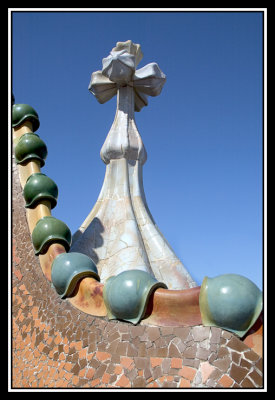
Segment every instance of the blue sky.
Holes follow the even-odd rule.
[[[52,215],[64,221],[74,233],[89,213],[98,197],[105,173],[105,165],[100,158],[99,152],[113,121],[116,107],[116,97],[102,105],[88,91],[91,73],[102,68],[102,58],[107,57],[117,41],[131,40],[140,44],[144,55],[138,69],[150,62],[157,62],[168,78],[159,97],[149,98],[149,105],[136,114],[136,123],[148,153],[148,159],[144,167],[144,187],[149,208],[161,231],[198,284],[207,276],[212,277],[225,273],[237,273],[246,276],[261,288],[263,271],[262,260],[262,181],[263,133],[262,106],[263,62],[262,57],[263,29],[262,12],[147,12],[25,12],[13,11],[12,16],[12,84],[16,103],[28,103],[38,112],[41,126],[36,133],[47,143],[48,153],[45,166],[41,170],[57,183],[59,190],[58,204],[52,211]]]

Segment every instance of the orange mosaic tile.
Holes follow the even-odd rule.
[[[77,387],[79,380],[78,376],[75,376],[75,374],[72,378],[72,383],[75,387],[76,385]]]
[[[79,355],[79,359],[86,358],[87,354],[87,348],[84,348],[80,350],[78,354]]]
[[[97,351],[96,354],[96,358],[100,361],[104,361],[111,358],[111,354],[106,352]]]
[[[121,365],[129,370],[131,370],[134,366],[134,362],[133,358],[127,357],[123,357],[123,355],[120,359],[120,363]]]
[[[180,381],[179,387],[182,388],[190,388],[191,386],[191,385],[190,381],[184,378],[181,378]]]
[[[122,365],[116,365],[115,368],[114,373],[117,375],[121,374],[123,370],[121,366]]]
[[[106,384],[109,383],[110,378],[111,376],[110,374],[105,372],[102,377],[101,381],[103,381],[101,382]]]
[[[64,366],[64,369],[69,372],[69,370],[70,372],[72,368],[72,364],[68,362],[66,362]]]
[[[128,378],[123,374],[116,383],[115,385],[119,387],[122,387],[127,388],[131,387],[131,383],[129,379],[130,378]]]
[[[21,280],[23,276],[19,270],[15,270],[15,268],[13,272],[15,274],[19,281]]]
[[[227,375],[223,375],[221,379],[218,382],[219,384],[225,388],[231,387],[233,385],[234,381],[231,377]]]
[[[182,368],[182,359],[180,358],[172,358],[171,361],[171,368]]]
[[[153,368],[157,366],[161,365],[161,364],[163,360],[163,358],[159,358],[151,357],[150,359],[151,365]]]
[[[182,366],[184,367],[177,373],[181,376],[185,378],[186,378],[191,381],[193,380],[195,375],[197,371],[197,370],[191,367],[186,366]]]

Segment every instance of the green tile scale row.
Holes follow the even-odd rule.
[[[52,282],[57,292],[63,298],[71,294],[77,283],[80,279],[86,276],[92,276],[99,280],[96,266],[90,257],[80,253],[69,253],[72,240],[71,232],[68,226],[62,221],[52,216],[44,216],[37,221],[32,233],[32,239],[35,255],[41,255],[46,253],[51,244],[58,243],[64,246],[66,253],[60,254],[55,258],[52,264],[51,274]],[[39,116],[35,110],[28,104],[13,104],[12,113],[12,127],[17,128],[27,121],[31,121],[33,132],[24,133],[14,145],[14,151],[16,163],[23,166],[32,161],[38,161],[41,169],[45,164],[45,160],[48,154],[47,147],[43,140],[35,133],[40,126]],[[52,209],[56,206],[58,195],[58,188],[55,182],[45,174],[36,172],[29,176],[24,186],[23,193],[26,208],[34,208],[43,201],[47,201]]]

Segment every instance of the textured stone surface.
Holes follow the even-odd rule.
[[[12,265],[12,388],[162,388],[167,387],[185,389],[196,387],[210,387],[225,388],[238,387],[257,388],[262,387],[263,366],[262,358],[243,343],[231,333],[215,328],[197,326],[193,327],[172,327],[134,326],[128,323],[116,321],[109,321],[104,317],[93,317],[74,308],[69,301],[60,299],[43,273],[39,263],[39,259],[35,257],[29,234],[21,188],[15,166],[13,173],[13,204]]]

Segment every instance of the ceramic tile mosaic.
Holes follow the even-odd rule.
[[[117,321],[110,321],[105,317],[94,317],[74,308],[68,300],[61,300],[43,273],[38,260],[34,253],[27,222],[23,196],[16,165],[14,165],[13,174],[12,223],[13,227],[12,240],[12,388],[152,388],[176,388],[181,389],[204,388],[261,388],[263,384],[263,360],[261,356],[233,334],[219,328],[199,326],[187,327],[162,327],[139,325],[135,326],[129,323]]]

